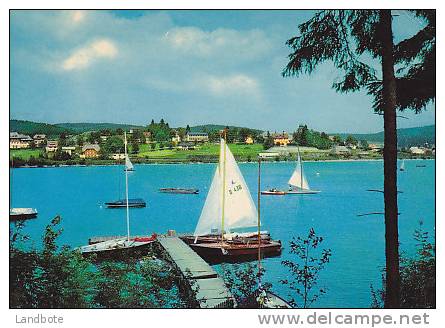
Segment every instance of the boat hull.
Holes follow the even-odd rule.
[[[254,260],[258,258],[258,243],[224,243],[219,242],[215,243],[205,243],[189,244],[190,247],[207,262],[210,264],[225,263],[239,263]],[[262,242],[260,247],[261,251],[261,255],[263,258],[280,256],[282,247],[280,241],[269,241],[267,242]]]
[[[37,210],[30,208],[16,208],[14,209],[10,209],[10,213],[9,217],[10,221],[24,220],[29,219],[36,218],[38,214]]]
[[[214,243],[221,242],[221,234],[210,235],[200,236],[196,237],[192,235],[187,235],[179,236],[179,238],[189,245],[191,244]],[[233,240],[243,242],[245,243],[250,242],[257,242],[259,236],[255,233],[242,233],[237,236]],[[270,236],[269,232],[263,232],[259,235],[261,235],[261,241],[270,241]]]
[[[284,195],[287,193],[283,191],[261,191],[261,194],[264,195]]]
[[[162,193],[183,194],[199,194],[199,190],[197,189],[176,188],[162,188],[158,190]]]
[[[305,194],[317,194],[321,192],[322,191],[314,190],[293,190],[291,191],[287,191],[286,194],[294,195]]]
[[[154,235],[150,237],[139,239],[132,239],[129,244],[125,238],[110,240],[81,247],[79,249],[82,255],[86,257],[92,257],[96,260],[119,259],[138,258],[148,254],[150,251],[152,243],[156,240],[156,236]]]
[[[141,208],[146,207],[146,203],[144,200],[140,199],[129,199],[128,202],[128,207],[131,208]],[[127,203],[126,200],[117,200],[119,201],[110,202],[106,202],[105,204],[107,208],[125,208],[127,207]]]

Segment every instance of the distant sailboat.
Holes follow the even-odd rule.
[[[405,171],[405,162],[403,159],[400,166],[400,171]]]
[[[134,168],[132,163],[129,158],[128,154],[126,152],[125,157],[125,171],[134,171]]]
[[[286,192],[286,194],[315,194],[321,192],[316,190],[311,190],[308,183],[303,170],[303,165],[300,157],[300,153],[298,148],[297,163],[295,169],[288,182],[289,186],[289,191]]]
[[[118,208],[135,207],[137,208],[146,207],[146,203],[143,199],[139,198],[132,199],[128,199],[128,193],[125,199],[120,199],[115,201],[107,202],[104,204],[109,208]],[[128,191],[128,173],[129,171],[133,171],[133,166],[131,162],[128,157],[127,150],[127,143],[126,134],[124,131],[124,136],[125,162],[125,168],[124,168],[126,179],[126,188]]]
[[[209,262],[238,262],[250,257],[255,257],[258,251],[258,233],[234,234],[233,229],[251,228],[257,226],[257,211],[246,183],[224,138],[222,138],[220,144],[220,158],[202,211],[194,233],[194,241],[190,241],[190,236],[184,236],[183,240],[187,242],[193,250]],[[273,241],[268,238],[261,238],[260,246],[262,253],[266,256],[280,255],[281,251],[281,242]],[[210,236],[211,243],[199,241],[199,237],[205,237]],[[220,238],[214,239],[215,234],[219,234]]]

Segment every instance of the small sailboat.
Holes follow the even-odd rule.
[[[405,171],[405,162],[403,159],[400,166],[400,171]]]
[[[125,166],[124,170],[127,171],[134,171],[134,167],[131,161],[130,160],[128,155],[126,151],[125,152]]]
[[[303,170],[303,165],[300,157],[300,153],[298,148],[297,163],[295,169],[288,182],[289,186],[289,190],[285,194],[315,194],[321,191],[315,190],[311,190],[308,183]]]
[[[139,237],[130,238],[130,217],[129,212],[130,204],[128,196],[128,171],[125,169],[126,185],[126,196],[125,201],[127,228],[127,237],[121,237],[104,241],[90,245],[82,246],[79,249],[82,255],[87,255],[94,254],[102,256],[129,255],[135,251],[143,252],[150,244],[156,240],[156,236],[154,233],[152,236],[143,238]],[[126,135],[124,132],[125,142],[125,154],[127,154],[127,144]]]
[[[105,202],[105,206],[108,208],[124,208],[128,207],[135,208],[141,208],[146,207],[146,203],[143,199],[139,198],[136,198],[128,199],[128,193],[126,199],[119,199],[115,201],[113,201]],[[124,131],[124,138],[125,160],[125,166],[124,171],[125,171],[127,190],[128,188],[128,172],[133,171],[133,166],[128,156],[127,151],[127,143],[126,134]]]
[[[265,256],[276,256],[281,254],[281,242],[259,237],[257,233],[252,233],[243,236],[232,231],[257,226],[257,212],[247,185],[231,152],[226,143],[225,138],[221,138],[220,145],[220,158],[200,217],[194,233],[194,241],[190,240],[190,236],[182,238],[191,248],[207,261],[211,263],[230,262],[239,262],[255,258],[259,247]],[[199,241],[199,237],[209,237],[211,242]],[[219,233],[219,239],[211,238]]]

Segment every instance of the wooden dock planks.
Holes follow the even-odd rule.
[[[185,279],[189,280],[191,285],[195,292],[201,308],[212,308],[233,307],[235,302],[232,295],[214,269],[209,265],[205,261],[180,239],[176,237],[158,236],[158,242],[168,254],[174,264],[178,267]]]

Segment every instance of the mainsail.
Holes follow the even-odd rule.
[[[133,171],[134,170],[133,165],[130,160],[128,154],[125,154],[125,170],[129,171]]]
[[[224,231],[228,232],[236,228],[243,228],[257,226],[257,215],[256,208],[247,185],[231,152],[224,139],[221,139],[220,148],[220,158],[200,217],[194,233],[195,236],[204,235],[217,232],[221,233],[223,216],[224,216]],[[225,186],[222,184],[225,179]]]
[[[298,151],[297,163],[296,167],[293,173],[288,182],[288,184],[294,187],[304,190],[310,190],[307,180],[304,174],[300,156],[299,152]]]

